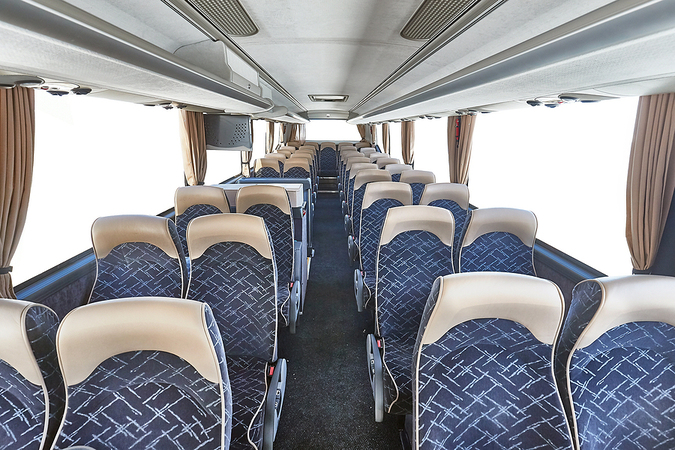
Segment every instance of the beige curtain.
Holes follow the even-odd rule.
[[[472,147],[472,138],[477,116],[467,115],[465,116],[448,116],[447,132],[448,154],[450,182],[455,183],[468,184],[469,170]]]
[[[10,264],[19,242],[25,223],[32,181],[34,153],[35,111],[34,90],[17,87],[12,89],[0,89],[0,185],[1,189],[0,194],[0,298],[15,298],[10,272]]]
[[[272,153],[274,148],[275,130],[275,123],[267,120],[267,126],[265,142],[265,154]]]
[[[306,125],[304,124],[300,124],[298,128],[299,128],[298,135],[298,140],[300,143],[300,145],[304,145],[306,141]]]
[[[372,139],[371,143],[374,147],[377,143],[377,129],[376,125],[372,124],[374,125],[370,125],[370,130]]]
[[[382,151],[387,154],[390,154],[390,138],[389,123],[383,123],[382,126],[382,139],[383,147]]]
[[[641,96],[638,105],[629,165],[627,185],[627,205],[626,236],[634,269],[641,271],[649,269],[653,263],[657,253],[669,211],[675,187],[675,158],[673,154],[675,139],[675,93]]]
[[[206,140],[204,122],[204,115],[200,112],[181,110],[181,126],[180,130],[184,171],[187,184],[192,186],[204,184],[207,167]]]
[[[365,140],[366,130],[366,125],[362,124],[358,124],[356,125],[362,142],[366,141]]]
[[[250,165],[253,152],[252,150],[250,151],[241,151],[241,175],[245,177],[251,177],[251,169]],[[252,146],[253,146],[255,134],[253,131],[253,121],[251,118],[250,122],[251,140]]]
[[[405,121],[401,123],[401,135],[402,155],[404,164],[414,164],[414,154],[415,132],[415,121]]]

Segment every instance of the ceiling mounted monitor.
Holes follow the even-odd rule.
[[[309,95],[310,100],[314,102],[344,102],[348,99],[348,95],[330,95],[327,94],[323,95]]]

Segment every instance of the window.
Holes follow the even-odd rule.
[[[415,127],[414,168],[418,170],[424,170],[434,172],[437,182],[449,182],[449,172],[447,146],[447,118],[433,120],[421,119],[415,121]],[[398,137],[400,142],[400,130]]]
[[[558,249],[609,275],[630,274],[632,268],[625,236],[626,178],[638,98],[631,98],[590,104],[565,104],[553,109],[541,107],[501,112],[478,116],[475,129],[469,183],[472,203],[480,207],[514,207],[532,210],[539,219],[538,237]]]
[[[174,190],[184,184],[179,132],[179,111],[88,97],[73,96],[55,97],[38,89],[36,93],[36,128],[34,173],[26,225],[12,263],[14,267],[13,280],[16,285],[91,247],[90,229],[93,221],[100,216],[120,214],[157,214],[173,206]]]
[[[320,143],[326,141],[348,141],[357,142],[361,140],[357,127],[354,125],[347,124],[347,122],[343,120],[314,120],[306,125],[306,140],[311,141],[317,141]]]

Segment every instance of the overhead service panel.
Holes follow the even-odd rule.
[[[249,116],[236,116],[217,114],[206,114],[204,117],[207,150],[240,151],[252,151],[252,137],[251,122]]]

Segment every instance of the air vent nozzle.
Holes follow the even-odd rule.
[[[238,0],[188,0],[188,3],[194,8],[222,32],[227,35],[244,37],[255,35],[259,30],[244,8]]]

